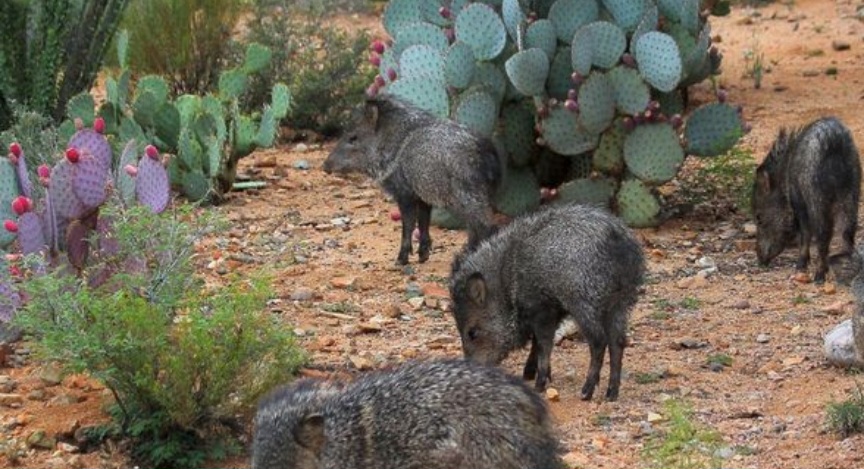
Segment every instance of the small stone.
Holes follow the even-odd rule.
[[[651,423],[655,423],[660,422],[664,420],[663,416],[657,413],[651,412],[650,411],[647,415],[647,422]]]
[[[732,308],[742,310],[748,309],[752,306],[751,305],[748,300],[739,300],[732,304]]]
[[[448,299],[442,299],[438,301],[438,306],[440,311],[445,312],[451,312],[452,310],[452,302]]]
[[[315,294],[314,290],[305,287],[301,287],[291,292],[290,299],[294,301],[299,301],[303,302],[312,300],[314,298]]]
[[[556,402],[560,400],[560,395],[557,389],[550,387],[546,389],[545,394],[547,399],[551,402]]]
[[[299,143],[294,147],[293,151],[299,153],[303,153],[307,152],[309,147],[304,143]]]
[[[356,277],[335,277],[330,280],[331,287],[332,286],[335,288],[341,289],[345,289],[352,288],[356,281]]]
[[[837,290],[836,285],[832,282],[827,282],[829,283],[825,283],[822,289],[825,294],[832,294],[836,293]]]
[[[844,367],[855,366],[860,368],[863,364],[859,354],[856,350],[851,318],[839,324],[825,335],[824,342],[824,352],[828,361],[833,364]]]
[[[406,296],[409,298],[419,297],[424,295],[424,289],[420,285],[415,282],[411,282],[406,285]]]
[[[723,447],[715,451],[715,456],[722,459],[729,459],[735,455],[735,453],[733,449],[729,447]]]
[[[71,454],[76,453],[80,450],[79,449],[78,447],[68,443],[63,442],[59,442],[58,444],[57,442],[57,449],[66,453]]]
[[[851,47],[850,43],[843,41],[839,40],[836,40],[832,41],[832,48],[836,51],[842,51],[849,50]]]
[[[10,393],[16,389],[18,383],[8,375],[0,375],[0,393]]]
[[[402,316],[402,312],[400,308],[397,304],[390,303],[383,307],[383,312],[384,316],[390,318],[396,319]]]
[[[796,273],[792,275],[791,280],[797,283],[804,284],[808,284],[811,280],[809,274],[805,272],[796,272]]]
[[[60,368],[52,364],[48,364],[43,367],[39,373],[39,377],[46,385],[50,386],[54,386],[59,385],[62,381],[62,373]]]
[[[436,309],[438,306],[438,300],[435,298],[430,297],[426,296],[425,298],[424,296],[424,306],[431,309]]]
[[[420,296],[418,297],[414,297],[407,300],[408,303],[414,311],[419,311],[423,306],[425,301],[424,297]]]
[[[263,158],[255,164],[261,168],[272,168],[277,166],[277,160],[275,155],[270,155]]]
[[[366,322],[362,323],[358,323],[357,326],[360,333],[378,333],[382,331],[381,326],[376,324]]]
[[[759,343],[767,343],[770,341],[770,337],[766,334],[762,333],[757,336],[756,341]]]
[[[43,430],[36,430],[27,437],[26,442],[29,447],[47,449],[54,449],[57,443],[56,439],[47,435],[47,433]]]
[[[373,368],[372,363],[367,359],[363,357],[353,355],[349,357],[349,360],[356,369],[360,371],[364,371],[369,370]]]
[[[79,396],[72,394],[67,393],[63,393],[56,396],[49,401],[49,405],[56,406],[66,406],[76,404],[84,400]]]
[[[846,310],[846,306],[848,305],[848,301],[843,300],[832,303],[820,309],[825,313],[835,315],[844,314]]]
[[[310,163],[306,160],[303,159],[295,161],[292,165],[294,169],[305,171],[310,169]]]
[[[24,399],[21,394],[7,393],[0,393],[0,406],[8,406],[19,405],[23,403]]]
[[[47,392],[43,389],[36,389],[29,392],[26,396],[27,400],[38,401],[45,401],[47,398]]]
[[[722,363],[712,362],[708,364],[708,366],[709,370],[713,372],[721,372],[724,370],[724,366]]]

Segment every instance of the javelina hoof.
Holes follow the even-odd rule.
[[[531,365],[526,364],[525,368],[523,370],[523,380],[530,381],[535,379],[536,377],[536,365],[531,366]]]
[[[596,384],[590,382],[586,382],[583,386],[580,397],[582,401],[587,401],[592,399]]]
[[[617,388],[613,388],[611,387],[607,389],[606,396],[606,401],[615,401],[618,399],[619,391]]]

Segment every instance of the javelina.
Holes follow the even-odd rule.
[[[323,170],[328,173],[344,173],[359,172],[370,176],[395,198],[402,216],[402,234],[398,262],[405,265],[412,250],[412,233],[416,223],[419,227],[419,261],[424,263],[428,259],[432,243],[429,232],[430,217],[432,206],[447,208],[468,224],[468,245],[472,247],[494,230],[494,210],[492,200],[501,178],[499,157],[491,141],[475,134],[465,127],[451,120],[440,119],[392,96],[386,95],[367,101],[364,114],[354,129],[346,133],[324,163]]]
[[[752,199],[757,228],[757,258],[762,265],[767,265],[798,235],[799,253],[796,268],[800,271],[806,270],[810,258],[809,249],[811,237],[815,236],[818,253],[814,278],[815,282],[824,282],[828,267],[828,252],[835,225],[839,227],[842,238],[841,255],[850,255],[854,249],[861,175],[861,166],[857,150],[849,130],[836,118],[830,117],[817,120],[802,128],[793,130],[782,129],[763,163],[757,167]]]
[[[354,382],[335,386],[320,380],[304,380],[273,392],[259,404],[255,422],[252,469],[447,469],[460,468],[485,469],[563,469],[559,447],[544,401],[527,386],[499,370],[460,360],[408,363],[389,371],[364,374]]]
[[[590,399],[599,380],[606,347],[610,356],[610,373],[606,399],[613,400],[618,397],[629,310],[636,303],[645,268],[642,250],[630,231],[619,219],[600,209],[577,205],[562,205],[549,207],[513,220],[510,224],[480,244],[474,252],[464,252],[454,260],[450,288],[455,319],[461,336],[465,356],[485,364],[499,364],[512,350],[523,347],[530,339],[531,349],[522,375],[526,379],[536,379],[535,388],[541,392],[551,380],[550,360],[556,328],[568,314],[577,322],[590,347],[590,366],[582,391],[582,399]]]

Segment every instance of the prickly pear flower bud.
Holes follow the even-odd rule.
[[[452,13],[450,9],[446,7],[443,6],[439,8],[438,12],[441,17],[445,19],[450,19],[452,15]]]
[[[84,127],[84,123],[82,119],[80,118],[75,118],[74,121],[74,125],[77,131],[78,130],[82,130]]]
[[[379,40],[376,39],[376,40],[372,42],[371,47],[370,45],[371,50],[379,54],[383,54],[386,48],[386,47],[383,41]]]
[[[12,200],[12,208],[15,213],[20,216],[32,209],[32,201],[28,198],[23,196],[19,196]]]
[[[679,114],[674,114],[669,118],[669,122],[672,127],[676,129],[677,129],[683,124],[683,120],[681,115]]]
[[[386,85],[386,81],[384,77],[380,75],[377,75],[374,80],[374,84],[379,88],[383,87]]]
[[[38,176],[42,178],[46,178],[50,177],[51,170],[49,166],[45,164],[41,164],[37,169],[37,172]]]
[[[97,117],[94,121],[93,129],[99,134],[103,134],[105,130],[105,122],[103,118],[101,117]]]
[[[124,166],[124,170],[130,177],[134,177],[137,176],[138,170],[138,168],[130,164],[126,164],[128,165]]]
[[[79,161],[80,157],[80,153],[78,149],[73,147],[71,147],[66,150],[65,155],[67,159],[68,160],[72,163],[76,163]]]
[[[375,67],[380,67],[381,62],[381,58],[379,55],[375,54],[371,54],[369,58],[369,62]]]
[[[12,142],[14,143],[10,144],[9,149],[10,153],[16,157],[20,157],[22,152],[20,144],[16,142]]]
[[[569,89],[567,93],[567,99],[576,100],[578,96],[578,94],[576,90],[574,89]]]
[[[631,131],[635,128],[636,124],[636,123],[633,118],[628,116],[623,119],[623,123],[626,130]]]
[[[579,110],[579,106],[576,100],[572,99],[567,99],[564,104],[565,107],[568,111],[572,112],[576,112]]]
[[[10,232],[15,233],[19,232],[18,231],[18,224],[15,222],[11,220],[5,220],[4,225],[5,229]]]
[[[151,145],[147,145],[145,149],[145,154],[149,157],[155,160],[159,160],[159,154],[158,150],[155,146]]]
[[[584,76],[579,73],[574,71],[571,75],[571,83],[578,87],[584,80]]]
[[[379,87],[377,86],[373,83],[366,90],[366,96],[371,99],[378,95],[379,90]]]
[[[724,89],[719,89],[716,94],[716,96],[718,100],[718,102],[723,103],[725,103],[727,99],[727,93]]]

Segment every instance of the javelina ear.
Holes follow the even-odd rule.
[[[468,277],[467,283],[467,287],[469,299],[478,306],[485,306],[487,290],[485,281],[481,273],[477,272]]]
[[[364,119],[366,123],[378,131],[378,124],[380,111],[379,106],[379,102],[372,100],[366,102],[364,115]]]
[[[296,442],[316,454],[320,454],[326,440],[324,433],[324,417],[319,414],[307,415],[295,430],[294,435]]]
[[[756,185],[759,192],[764,193],[769,193],[771,189],[770,177],[767,171],[759,169],[757,169],[756,176]]]

